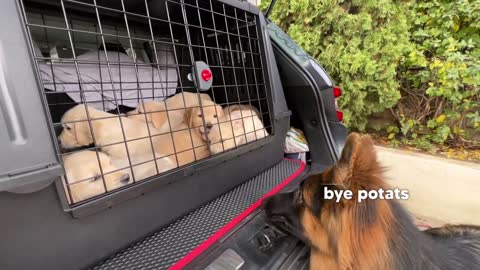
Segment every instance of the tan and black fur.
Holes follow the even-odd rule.
[[[268,218],[273,224],[283,222],[281,226],[305,241],[311,248],[310,269],[345,270],[349,269],[360,270],[392,269],[396,270],[427,269],[480,269],[480,226],[466,225],[453,225],[421,231],[417,229],[408,213],[395,200],[367,199],[359,203],[356,198],[357,190],[376,190],[389,188],[383,178],[383,170],[377,160],[371,137],[353,133],[348,136],[340,160],[321,174],[309,176],[295,191],[288,193],[281,193],[265,200],[264,204]],[[351,200],[343,199],[339,202],[324,199],[323,193],[325,185],[330,189],[352,190],[354,195]]]

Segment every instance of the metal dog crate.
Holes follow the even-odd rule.
[[[78,149],[63,150],[57,139],[62,130],[61,119],[65,112],[78,104],[84,104],[112,114],[112,118],[131,110],[141,102],[152,100],[161,101],[174,94],[184,92],[207,93],[215,103],[224,107],[236,104],[244,104],[254,106],[270,137],[276,134],[273,117],[274,113],[271,88],[269,84],[266,60],[259,15],[249,11],[248,4],[234,1],[230,3],[208,0],[109,1],[81,0],[23,0],[20,4],[28,37],[32,48],[36,70],[49,117],[49,122],[60,159],[72,153],[88,150],[100,151],[100,147],[92,145]],[[65,201],[70,205],[84,204],[109,194],[121,191],[146,179],[134,179],[133,183],[114,190],[108,190],[105,183],[102,193],[89,199],[73,203],[71,185],[93,180],[89,178],[70,184],[67,178],[63,183],[66,193]],[[210,89],[201,89],[194,78],[196,71],[193,66],[202,61],[210,68],[213,77]],[[105,181],[105,172],[99,159],[98,161],[102,175],[101,180]],[[145,163],[134,164],[128,155],[128,163],[130,167]],[[188,165],[172,171],[188,171]],[[162,173],[157,169],[157,174],[171,174],[172,170]],[[124,141],[120,145],[129,142],[123,134]],[[87,119],[92,130],[91,119]],[[261,144],[268,143],[268,137]],[[247,148],[243,145],[234,148]],[[220,153],[225,160],[225,153]]]

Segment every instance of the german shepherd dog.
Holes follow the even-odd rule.
[[[324,171],[322,174],[310,176],[300,184],[300,187],[292,192],[278,194],[266,199],[264,205],[269,222],[297,236],[310,246],[310,269],[355,270],[422,269],[480,269],[480,226],[453,225],[421,231],[417,229],[408,213],[395,200],[375,199],[368,199],[358,202],[357,197],[359,190],[370,190],[389,189],[382,176],[383,169],[378,163],[372,140],[369,136],[353,133],[349,135],[338,163]],[[353,190],[353,199],[342,199],[338,202],[334,199],[326,200],[323,193],[325,185],[330,190]]]

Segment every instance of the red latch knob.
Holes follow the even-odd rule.
[[[212,74],[210,70],[206,69],[204,69],[203,71],[202,69],[201,76],[204,81],[208,81],[212,78]]]

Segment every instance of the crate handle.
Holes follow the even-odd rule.
[[[6,129],[9,135],[10,139],[13,144],[20,145],[26,144],[27,140],[26,135],[26,131],[22,117],[19,113],[19,109],[15,94],[14,93],[12,88],[12,84],[9,83],[8,74],[6,69],[4,53],[3,46],[0,40],[0,108],[6,125]]]

